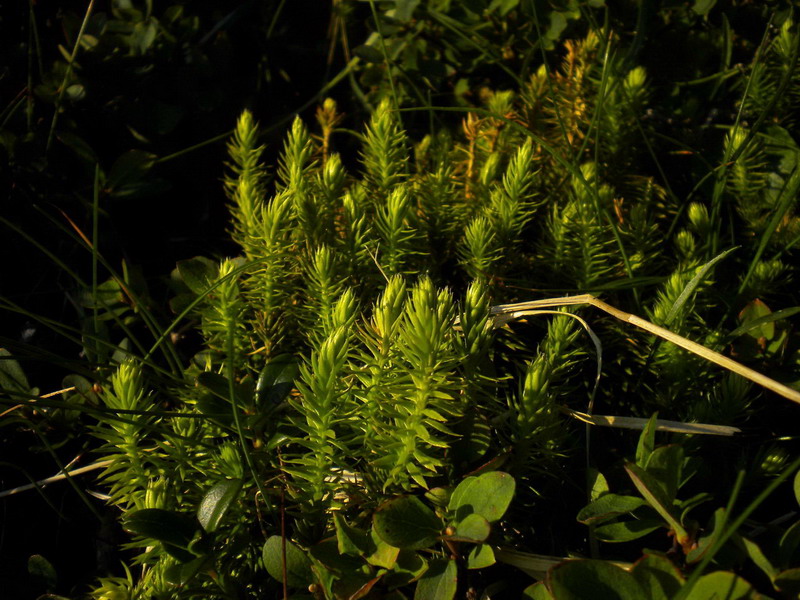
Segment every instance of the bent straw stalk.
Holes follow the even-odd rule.
[[[112,459],[98,461],[83,467],[61,472],[53,476],[28,484],[16,487],[11,489],[0,491],[0,498],[2,498],[33,489],[42,488],[52,483],[64,480],[69,477],[76,476],[88,472],[108,467],[113,463]]]
[[[563,406],[559,409],[566,414],[578,420],[591,425],[626,429],[643,430],[650,420],[645,418],[589,414],[573,410]],[[656,430],[687,434],[697,434],[731,436],[741,432],[739,428],[727,426],[698,423],[690,423],[661,419],[656,420]]]
[[[491,310],[495,326],[499,327],[509,322],[535,313],[543,308],[587,304],[594,306],[622,321],[629,323],[687,350],[705,359],[752,381],[796,403],[800,403],[800,392],[770,378],[710,349],[639,317],[616,308],[589,294],[567,297],[563,297],[494,306]]]

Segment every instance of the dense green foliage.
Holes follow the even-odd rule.
[[[800,148],[794,134],[800,97],[800,32],[779,5],[716,13],[704,4],[637,14],[638,33],[632,37],[620,26],[631,15],[603,12],[602,3],[454,2],[368,2],[371,35],[345,70],[354,94],[372,109],[364,124],[349,129],[336,101],[324,99],[312,120],[294,119],[273,165],[265,161],[264,136],[252,111],[244,110],[228,143],[224,182],[233,249],[180,260],[169,278],[171,316],[153,299],[135,270],[116,272],[97,250],[101,205],[126,191],[147,195],[153,157],[134,150],[105,172],[98,161],[85,202],[94,233],[73,237],[90,251],[91,279],[75,274],[80,324],[41,320],[82,348],[83,360],[72,365],[58,400],[29,385],[23,358],[53,356],[12,343],[0,362],[4,431],[33,436],[63,468],[59,447],[75,441],[96,453],[104,515],[74,476],[69,483],[92,511],[122,523],[118,554],[126,573],[101,574],[91,590],[57,591],[97,598],[459,598],[476,596],[550,598],[709,598],[724,588],[743,598],[797,594],[798,523],[780,518],[800,502],[794,429],[796,405],[667,342],[589,310],[570,307],[505,318],[492,306],[588,292],[800,390],[800,339],[790,325],[799,305],[796,282]],[[98,38],[134,53],[165,52],[192,20],[174,7],[159,17],[118,7],[115,20],[136,22],[124,36]],[[652,70],[642,49],[647,22],[656,41],[678,35],[717,54],[718,64],[684,62],[668,73]],[[641,434],[582,426],[575,413],[640,417]],[[360,10],[354,3],[333,1],[332,39],[347,45],[345,22]],[[733,426],[732,438],[682,433],[677,422]],[[52,565],[36,554],[28,567],[48,592],[57,589]],[[763,40],[733,33],[743,14],[763,24]],[[542,581],[523,591],[515,567]],[[68,68],[58,94],[77,93]],[[24,307],[4,298],[3,308],[34,318]],[[431,94],[453,83],[452,94]]]

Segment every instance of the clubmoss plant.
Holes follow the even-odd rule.
[[[133,597],[288,597],[289,589],[306,588],[315,598],[403,598],[415,588],[418,597],[451,600],[459,587],[488,586],[492,575],[472,575],[501,557],[500,546],[519,544],[542,524],[503,522],[513,495],[518,517],[530,508],[560,517],[574,508],[544,493],[568,466],[577,474],[555,484],[581,488],[585,468],[617,451],[590,440],[573,415],[598,425],[602,413],[648,417],[656,407],[669,419],[714,418],[739,426],[745,418],[770,418],[754,408],[754,389],[679,348],[620,324],[632,315],[610,308],[615,321],[558,311],[498,312],[491,307],[536,297],[593,292],[674,332],[780,372],[791,386],[798,374],[797,341],[783,313],[771,313],[760,293],[796,295],[781,279],[791,276],[798,151],[787,130],[733,124],[718,141],[716,161],[687,199],[678,198],[661,175],[656,151],[665,140],[646,128],[647,104],[654,98],[645,69],[616,58],[616,36],[597,31],[566,44],[560,66],[538,68],[520,90],[482,90],[483,104],[465,114],[461,132],[438,131],[415,141],[404,131],[401,108],[384,98],[365,125],[354,167],[336,153],[338,109],[331,99],[317,112],[318,136],[299,118],[292,123],[275,170],[263,165],[258,123],[244,112],[229,145],[230,163],[224,183],[231,214],[230,232],[241,256],[181,260],[173,274],[175,320],[196,331],[200,340],[180,372],[166,372],[153,358],[169,331],[141,358],[129,355],[97,370],[104,412],[94,429],[105,465],[101,480],[132,538],[129,577],[101,581],[96,597],[120,592]],[[676,500],[684,462],[683,445],[654,450],[654,418],[636,454],[657,456],[626,471],[644,499],[625,500],[665,537],[650,538],[663,548],[671,531],[687,555],[702,541],[700,520],[690,522],[674,511],[697,507]],[[471,489],[480,481],[503,487],[504,507],[494,507]],[[554,535],[548,542],[563,556],[578,542]],[[662,480],[654,484],[638,471],[648,468]],[[98,328],[84,333],[92,343],[99,339]],[[794,40],[792,25],[779,39]],[[581,551],[598,551],[595,538]],[[722,214],[742,227],[725,226]],[[586,460],[574,449],[591,448]],[[601,484],[591,502],[602,502]]]

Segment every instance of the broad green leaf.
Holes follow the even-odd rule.
[[[797,563],[797,551],[800,546],[800,521],[797,521],[786,530],[781,537],[779,544],[779,565],[783,568],[787,568]]]
[[[742,536],[738,536],[739,541],[742,543],[749,558],[771,579],[775,577],[778,571],[764,554],[759,546],[754,542]]]
[[[561,600],[642,600],[648,597],[645,591],[631,573],[609,562],[598,560],[587,559],[583,560],[566,561],[552,568],[547,576],[547,585],[554,598]]]
[[[305,552],[289,540],[276,535],[269,538],[264,544],[262,554],[265,567],[270,576],[280,582],[284,582],[284,569],[283,550],[285,542],[285,562],[286,584],[292,587],[306,587],[314,582],[310,561]]]
[[[383,503],[376,511],[373,517],[373,527],[378,536],[390,545],[400,548],[416,550],[429,547],[435,543],[443,528],[441,520],[416,496],[402,496]]]
[[[94,150],[82,137],[78,136],[75,132],[71,132],[67,130],[60,130],[57,136],[58,140],[64,144],[86,163],[92,165],[99,164],[101,161]]]
[[[214,531],[222,520],[225,514],[230,507],[237,499],[242,488],[243,482],[239,479],[233,479],[220,482],[213,486],[206,494],[199,505],[197,516],[202,527],[208,532]]]
[[[543,37],[546,49],[551,50],[554,46],[554,42],[559,39],[562,33],[567,26],[567,20],[564,13],[554,10],[550,12],[550,23],[548,28]]]
[[[760,327],[765,324],[786,319],[800,312],[800,307],[796,306],[779,310],[765,315],[761,317],[749,320],[725,336],[724,340],[731,341],[742,335]]]
[[[367,562],[372,565],[388,569],[392,569],[396,564],[400,551],[400,549],[387,543],[375,532],[374,527],[370,531],[370,539],[375,549],[366,557]]]
[[[116,346],[111,357],[111,362],[120,365],[127,361],[134,360],[135,356],[131,351],[131,343],[129,338],[123,338]]]
[[[178,273],[185,284],[193,293],[198,295],[205,293],[208,289],[217,279],[219,275],[219,267],[217,263],[207,258],[200,256],[194,258],[178,261],[176,265]]]
[[[489,544],[481,544],[472,548],[471,548],[466,560],[466,565],[468,569],[481,569],[493,565],[496,561],[494,552]]]
[[[228,379],[221,374],[206,371],[199,374],[196,380],[197,384],[207,389],[218,397],[226,401],[230,402],[230,391]],[[234,383],[234,392],[237,402],[240,406],[249,401],[247,386],[240,383]]]
[[[27,565],[27,569],[29,574],[40,582],[45,589],[49,591],[56,587],[57,581],[57,575],[56,571],[50,562],[44,557],[38,554],[34,554],[29,557]]]
[[[212,419],[220,421],[225,424],[229,424],[233,420],[233,416],[231,412],[231,402],[221,398],[214,394],[209,392],[202,395],[197,401],[195,406],[200,413]]]
[[[112,311],[119,315],[128,310],[129,306],[126,302],[126,296],[119,281],[110,277],[93,288],[88,287],[81,290],[78,297],[81,306],[88,308],[97,309],[101,311]]]
[[[707,492],[701,492],[687,499],[676,501],[676,506],[681,515],[681,522],[686,522],[689,512],[703,503],[713,501],[714,495]],[[684,473],[684,478],[685,477],[685,470]]]
[[[692,10],[697,14],[704,17],[707,17],[709,13],[716,4],[717,0],[695,0]]]
[[[7,392],[21,392],[25,394],[29,394],[31,390],[24,372],[18,362],[14,359],[9,351],[4,348],[0,348],[0,393]]]
[[[395,0],[395,7],[392,16],[396,19],[403,22],[411,21],[414,10],[419,4],[421,0]]]
[[[195,534],[199,528],[196,519],[185,514],[161,509],[152,508],[129,512],[123,517],[123,526],[128,530],[139,535],[157,540],[163,543],[166,551],[181,562],[186,564],[197,556],[187,550]]]
[[[767,319],[772,313],[768,306],[761,300],[757,298],[747,305],[739,314],[739,319],[747,329],[746,333],[751,337],[757,339],[764,338],[769,341],[775,335],[775,325],[774,320]],[[751,325],[754,321],[760,322],[756,328]]]
[[[424,496],[428,502],[434,506],[437,510],[445,508],[448,504],[451,493],[451,489],[442,487],[436,487],[427,491]]]
[[[684,582],[684,578],[680,570],[666,557],[658,554],[647,554],[634,564],[630,572],[646,592],[646,599],[651,600],[668,600],[677,594]]]
[[[379,50],[372,46],[368,45],[359,45],[352,50],[354,55],[368,63],[381,64],[383,61],[383,55]]]
[[[718,571],[701,576],[685,600],[750,600],[760,597],[752,586],[745,580],[731,572],[723,571]]]
[[[581,509],[577,516],[578,521],[585,524],[597,524],[623,514],[628,514],[641,507],[647,505],[646,501],[639,497],[607,493],[588,505]]]
[[[339,512],[337,511],[333,513],[333,517],[336,534],[338,550],[341,553],[355,556],[368,554],[371,544],[369,533],[350,526]]]
[[[649,419],[639,438],[636,453],[636,464],[641,467],[645,467],[649,458],[655,447],[655,436],[657,425],[657,419],[658,413],[656,412]]]
[[[800,568],[793,568],[777,573],[774,577],[773,581],[775,588],[792,597],[800,597]]]
[[[73,102],[77,102],[85,98],[86,94],[86,89],[84,85],[78,84],[73,84],[66,87],[65,92],[66,96]]]
[[[455,596],[457,585],[457,564],[452,560],[437,559],[430,562],[428,570],[426,572],[418,582],[415,592],[414,600],[452,600]]]
[[[610,543],[626,542],[641,538],[658,529],[663,527],[663,522],[653,519],[643,519],[641,520],[628,520],[601,525],[595,528],[594,533],[599,540]]]
[[[681,312],[684,306],[689,299],[708,274],[716,264],[738,249],[735,247],[724,251],[702,266],[684,288],[669,310],[662,323],[664,327],[669,326],[672,322]]]
[[[309,548],[308,553],[310,557],[322,564],[329,573],[339,577],[344,576],[349,578],[353,576],[360,582],[356,588],[357,589],[371,578],[373,570],[360,557],[340,553],[337,542],[330,537]]]
[[[520,0],[493,0],[486,11],[488,14],[496,10],[497,10],[500,16],[504,17],[518,6]]]
[[[65,401],[77,404],[82,404],[85,399],[91,402],[97,402],[97,395],[94,390],[92,382],[82,376],[75,374],[65,375],[62,381],[62,388],[65,390],[74,387],[74,390],[64,391],[62,395]]]
[[[646,472],[653,476],[653,480],[661,486],[671,504],[675,500],[681,480],[684,455],[683,449],[680,445],[674,444],[658,447],[652,452],[645,468]]]
[[[769,155],[780,156],[781,160],[778,166],[778,171],[784,175],[791,175],[800,164],[800,147],[795,140],[795,137],[785,128],[774,124],[765,128],[767,148]]]
[[[205,535],[201,531],[197,531],[188,546],[188,550],[195,556],[202,556],[207,555],[213,552],[213,543],[210,537]]]
[[[128,39],[128,42],[131,48],[136,50],[139,55],[144,55],[152,45],[156,38],[158,31],[156,24],[151,19],[135,23],[132,33]]]
[[[739,320],[743,324],[728,337],[733,337],[733,333],[739,333],[739,337],[734,346],[735,352],[745,359],[751,359],[765,354],[769,355],[780,351],[785,345],[788,335],[786,328],[780,323],[781,319],[776,317],[765,303],[758,298],[751,302],[739,313]],[[785,311],[780,311],[783,315],[787,315]]]
[[[419,553],[409,550],[400,550],[397,556],[397,560],[392,570],[384,574],[383,579],[388,589],[395,589],[412,583],[422,577],[428,568],[428,563]]]
[[[593,502],[609,492],[609,487],[605,476],[596,469],[592,468],[589,470],[588,481],[591,488],[590,495],[590,500]]]
[[[382,580],[381,576],[368,578],[362,584],[360,576],[349,576],[344,579],[339,579],[333,582],[333,592],[337,598],[343,597],[349,600],[359,600],[368,597],[373,588],[378,582]]]
[[[793,483],[793,487],[796,501],[800,504],[800,470],[795,474]]]
[[[491,531],[491,527],[488,521],[482,516],[478,514],[473,513],[467,515],[464,519],[458,522],[455,526],[455,532],[447,537],[456,540],[477,543],[481,543],[487,539]]]
[[[107,363],[111,347],[109,330],[107,324],[102,320],[96,320],[90,316],[86,316],[81,323],[83,348],[88,360],[99,363]]]
[[[145,178],[155,164],[157,156],[140,150],[129,150],[121,155],[113,164],[110,170],[106,186],[110,194],[116,197],[133,197],[137,196],[151,187],[151,183],[146,182]]]
[[[163,509],[151,508],[128,512],[123,519],[123,524],[126,529],[136,534],[180,547],[187,547],[198,529],[196,520],[188,515]]]
[[[448,510],[454,513],[457,521],[463,520],[468,514],[475,513],[481,515],[490,523],[499,520],[507,510],[513,497],[515,489],[515,482],[512,476],[506,473],[498,471],[492,471],[476,477],[468,477],[461,482],[452,493],[448,506]]]
[[[686,543],[689,537],[687,532],[679,522],[673,513],[672,500],[666,496],[664,491],[655,479],[643,469],[636,465],[631,463],[626,463],[625,468],[637,489],[647,501],[650,506],[658,512],[661,517],[665,519],[676,536],[678,542],[682,544]]]
[[[707,534],[698,540],[696,546],[687,554],[686,561],[691,564],[697,562],[703,558],[705,554],[714,544],[721,533],[723,525],[726,520],[726,509],[721,507],[714,512],[713,519],[713,523],[707,530]]]
[[[538,582],[529,586],[523,590],[523,598],[531,600],[553,600],[553,596],[542,582]]]
[[[167,568],[164,575],[166,581],[171,584],[181,586],[190,582],[206,565],[211,558],[207,556],[200,556],[188,562],[181,564],[174,564]]]
[[[266,365],[259,376],[256,386],[256,399],[259,405],[267,408],[271,408],[281,403],[290,393],[294,385],[294,381],[300,371],[296,360],[289,355],[280,355],[271,359]]]

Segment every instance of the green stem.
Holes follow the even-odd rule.
[[[68,80],[72,72],[76,56],[83,36],[94,6],[95,0],[90,0],[80,28],[66,69],[59,89],[59,93],[55,103],[54,112],[45,148],[45,156],[48,154],[54,137],[59,113],[66,89]]]

